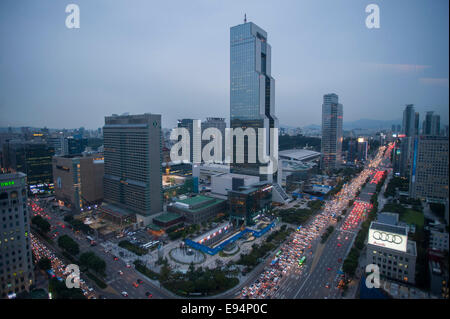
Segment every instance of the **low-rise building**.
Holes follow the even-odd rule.
[[[171,226],[175,225],[183,221],[183,215],[177,213],[171,212],[167,212],[154,217],[152,221],[154,225],[160,226],[162,228],[167,228]]]
[[[429,245],[431,249],[440,251],[444,252],[449,250],[449,233],[445,231],[445,228],[441,228],[433,227],[434,228],[430,228],[430,238]]]
[[[377,264],[380,270],[380,275],[386,278],[392,279],[413,284],[415,283],[415,269],[417,254],[416,243],[408,238],[407,228],[392,224],[382,223],[378,221],[373,221],[370,226],[368,235],[367,256],[367,264]]]
[[[56,199],[62,204],[79,212],[83,207],[101,203],[103,199],[103,186],[104,162],[102,156],[91,156],[67,155],[65,156],[54,156],[52,160],[55,195]]]
[[[184,216],[185,221],[189,223],[196,224],[201,223],[221,213],[225,212],[226,206],[226,200],[211,197],[202,195],[198,195],[190,197],[184,196],[178,200],[171,204],[167,205],[167,211],[177,213]]]
[[[223,173],[221,174],[213,175],[211,178],[211,193],[214,194],[224,195],[228,195],[228,191],[235,189],[242,186],[248,186],[259,182],[260,180],[259,176],[255,176],[239,174],[229,173]]]
[[[228,194],[230,215],[231,221],[238,225],[242,224],[247,225],[253,225],[255,217],[268,211],[272,204],[272,191],[274,186],[271,183],[263,181],[249,186],[241,186],[229,191]]]

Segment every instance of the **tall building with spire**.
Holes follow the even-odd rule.
[[[278,120],[275,114],[275,81],[271,74],[271,47],[267,41],[267,32],[252,22],[247,22],[246,15],[243,24],[231,27],[230,32],[230,125],[232,129],[239,128],[253,128],[258,135],[258,128],[265,128],[266,156],[270,151],[270,128],[278,129]],[[260,176],[260,180],[277,181],[277,174],[260,174],[259,167],[265,165],[258,161],[258,150],[261,146],[257,136],[255,145],[249,145],[245,141],[244,146],[244,163],[236,163],[236,157],[243,154],[237,154],[240,150],[235,148],[236,142],[233,142],[233,156],[231,166],[232,173]],[[249,162],[249,152],[256,154],[256,163]]]

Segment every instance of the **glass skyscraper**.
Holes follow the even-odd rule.
[[[278,120],[275,115],[274,95],[275,89],[275,81],[271,75],[271,47],[267,41],[267,32],[251,22],[245,22],[230,29],[230,125],[232,129],[239,128],[253,128],[257,135],[259,128],[266,128],[266,154],[269,154],[270,128],[278,128]],[[258,137],[255,146],[244,143],[244,163],[236,163],[236,141],[233,141],[233,157],[231,165],[231,172],[236,173],[258,176],[263,180],[277,180],[275,175],[260,175],[259,168],[262,164],[258,163]],[[249,163],[248,159],[249,151],[256,155],[256,163]]]
[[[339,102],[338,95],[332,93],[324,95],[322,109],[322,126],[321,155],[321,168],[326,170],[338,168],[341,164],[342,156],[343,126],[343,106]]]

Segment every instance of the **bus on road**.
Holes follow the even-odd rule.
[[[303,256],[302,258],[298,260],[298,265],[301,266],[303,265],[306,260],[306,256]]]

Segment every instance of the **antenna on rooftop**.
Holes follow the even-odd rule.
[[[247,23],[246,13],[245,15],[244,13],[244,23]]]

